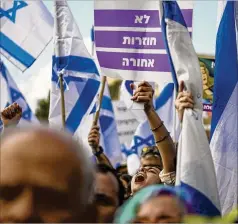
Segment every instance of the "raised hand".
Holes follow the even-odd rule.
[[[100,141],[100,137],[99,126],[93,126],[90,131],[88,137],[88,142],[91,147],[95,149],[99,147]]]
[[[185,90],[185,86],[183,81],[181,81],[179,87],[179,92],[175,102],[175,106],[178,112],[180,122],[182,122],[183,118],[184,111],[186,108],[190,108],[193,109],[194,105],[193,97],[192,94],[186,91],[183,90]]]
[[[1,119],[3,123],[4,127],[12,126],[16,126],[19,122],[22,116],[22,108],[16,103],[14,103],[12,104],[6,108],[1,112]]]
[[[147,111],[151,109],[153,109],[153,99],[154,91],[152,87],[148,82],[144,81],[140,83],[136,89],[135,83],[134,85],[132,82],[131,87],[134,91],[135,89],[135,91],[132,98],[130,99],[132,100],[139,103],[144,103],[144,107],[145,111]]]

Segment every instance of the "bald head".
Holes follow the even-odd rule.
[[[1,208],[0,221],[7,222],[70,222],[79,221],[81,214],[85,212],[84,208],[87,203],[90,196],[90,188],[92,188],[92,169],[83,149],[73,141],[71,137],[65,134],[44,128],[37,128],[35,129],[13,130],[4,137],[1,142],[0,185],[1,190],[0,203]]]

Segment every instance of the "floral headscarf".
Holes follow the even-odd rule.
[[[116,214],[115,223],[128,223],[132,220],[136,218],[138,207],[151,198],[161,195],[169,195],[177,197],[184,205],[186,209],[189,214],[193,213],[193,212],[191,208],[191,199],[189,193],[182,188],[180,187],[176,187],[161,185],[152,185],[154,186],[149,186],[145,188],[144,188],[138,192],[121,207]]]

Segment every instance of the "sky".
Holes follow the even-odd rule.
[[[12,65],[4,59],[4,62],[17,83],[21,91],[22,91],[33,111],[36,109],[37,101],[39,99],[47,97],[50,88],[51,68],[51,60],[53,49],[53,45],[51,43],[32,66],[23,74]],[[196,0],[194,3],[193,36],[193,43],[197,54],[214,55],[215,51],[216,28],[217,16],[217,0]],[[68,0],[68,3],[81,32],[88,50],[91,51],[90,30],[92,26],[94,17],[93,16],[93,9],[94,5],[93,0],[73,0]],[[53,5],[53,1],[44,1],[45,5],[47,6],[50,12],[54,13]]]

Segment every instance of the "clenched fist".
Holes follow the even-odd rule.
[[[90,129],[92,130],[89,132],[88,138],[88,142],[91,147],[95,149],[97,149],[99,146],[100,141],[100,137],[99,126],[94,126]]]
[[[139,103],[142,102],[144,103],[144,107],[145,111],[149,110],[153,108],[153,100],[154,90],[151,85],[147,82],[143,81],[138,85],[137,90],[136,87],[134,84],[131,84],[131,87],[132,89],[136,89],[131,99],[132,100]]]
[[[182,81],[179,86],[179,92],[175,102],[175,106],[178,112],[180,122],[182,122],[183,118],[184,111],[186,108],[190,108],[193,109],[194,105],[193,97],[192,94],[183,90],[185,89],[184,82]]]
[[[3,123],[4,127],[12,126],[16,126],[19,122],[22,116],[22,108],[16,103],[14,103],[12,104],[6,108],[1,112],[1,119]]]

